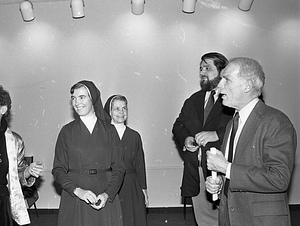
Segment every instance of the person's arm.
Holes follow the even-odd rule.
[[[56,182],[60,184],[62,188],[63,189],[69,193],[72,197],[77,197],[81,200],[86,202],[88,204],[93,204],[97,202],[98,200],[96,196],[92,191],[83,189],[81,188],[76,184],[74,182],[68,175],[69,157],[69,149],[66,141],[68,140],[67,135],[68,131],[67,126],[64,126],[61,130],[58,136],[55,148],[55,153],[53,165],[52,173]]]
[[[56,182],[60,184],[62,188],[66,191],[73,197],[75,196],[74,191],[75,189],[79,187],[78,185],[74,183],[72,179],[69,177],[67,173],[69,169],[68,167],[69,159],[69,151],[67,143],[67,134],[66,136],[67,130],[65,125],[61,130],[58,136],[55,148],[55,154],[54,158],[53,165],[52,173]]]
[[[186,138],[190,136],[191,138],[192,136],[187,129],[185,125],[186,120],[186,113],[187,109],[186,104],[187,101],[185,101],[180,113],[173,125],[172,132],[178,145],[182,151],[185,145]]]
[[[135,161],[136,159],[135,166],[135,170],[143,192],[145,198],[145,202],[146,208],[149,204],[147,189],[146,172],[145,161],[145,157],[143,148],[142,143],[141,137],[139,133],[137,133],[137,140],[135,140],[136,144],[136,156]]]
[[[21,186],[25,186],[29,187],[33,185],[35,183],[36,179],[36,178],[30,175],[28,165],[26,161],[24,160],[25,154],[25,145],[23,140],[21,136],[15,132],[12,132],[15,139],[16,146],[17,150],[17,156],[18,172],[19,180],[21,184]]]
[[[142,141],[140,136],[137,132],[136,134],[136,139],[134,140],[136,149],[135,164],[135,170],[137,174],[139,182],[142,188],[143,189],[147,189],[146,176],[145,158],[144,151],[142,145]]]
[[[109,182],[107,187],[104,192],[108,195],[108,199],[111,203],[113,201],[120,188],[124,178],[125,168],[125,166],[122,157],[121,147],[117,132],[113,126],[107,123],[107,127],[109,139],[109,143],[111,150],[110,155],[111,153],[111,170],[112,168],[111,178]]]
[[[238,190],[241,191],[247,191],[263,193],[285,192],[289,186],[295,160],[296,142],[297,139],[294,127],[286,116],[280,115],[280,117],[274,117],[270,120],[261,123],[256,130],[257,131],[251,138],[251,146],[249,145],[244,151],[248,153],[244,158],[246,160],[252,157],[250,164],[245,164],[244,161],[241,165],[235,161],[231,164],[230,179],[230,187],[232,191]],[[242,133],[240,137],[241,140]]]

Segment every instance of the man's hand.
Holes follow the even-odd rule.
[[[225,158],[222,152],[216,149],[216,154],[212,154],[210,150],[206,152],[207,158],[207,168],[210,170],[223,173],[224,174],[226,174],[227,167],[229,163]]]
[[[196,142],[194,138],[195,137],[188,136],[190,137],[186,137],[185,142],[185,146],[186,150],[191,151],[189,152],[194,152],[198,150],[199,147]]]
[[[221,190],[223,186],[223,181],[221,177],[222,176],[217,176],[215,180],[211,177],[213,176],[208,176],[210,177],[207,177],[205,184],[206,185],[206,189],[209,193],[214,194],[220,194]]]
[[[218,141],[219,139],[218,135],[217,135],[216,131],[203,131],[201,132],[196,134],[195,136],[195,140],[198,145],[201,146],[205,147],[207,143],[212,142]]]

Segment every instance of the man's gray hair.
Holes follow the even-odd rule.
[[[265,75],[262,66],[255,60],[248,58],[242,57],[238,57],[229,60],[228,64],[234,64],[238,66],[239,66],[239,71],[238,76],[246,81],[251,83],[253,88],[255,89],[259,96],[261,93],[265,83]]]

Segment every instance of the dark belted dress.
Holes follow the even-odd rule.
[[[124,172],[124,164],[121,158],[118,136],[113,126],[106,122],[98,119],[91,134],[79,117],[63,127],[60,132],[56,143],[55,154],[52,173],[55,179],[62,187],[62,191],[58,221],[58,226],[72,225],[73,226],[93,226],[97,225],[114,226],[122,226],[122,217],[120,203],[117,193],[122,183]],[[74,194],[74,189],[77,187],[91,191],[98,195],[105,192],[110,196],[105,208],[99,210],[95,210],[88,204],[78,198]]]

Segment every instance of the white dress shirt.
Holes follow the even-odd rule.
[[[204,108],[205,108],[209,99],[211,91],[206,91],[205,97]],[[214,100],[214,104],[216,102],[218,98],[220,93],[219,90],[220,89],[215,89]]]
[[[242,130],[250,114],[255,106],[259,100],[258,98],[255,98],[245,106],[239,111],[239,122],[237,131],[234,139],[233,150],[233,157],[232,161],[234,160],[235,152],[237,143],[240,136]],[[226,142],[225,158],[228,159],[229,145],[230,136],[231,132],[230,133]],[[226,170],[226,178],[230,179],[230,177],[231,163],[229,163]]]

